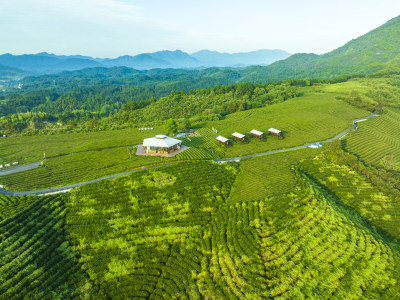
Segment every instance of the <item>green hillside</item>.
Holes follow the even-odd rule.
[[[28,73],[16,68],[0,65],[0,81],[5,80],[3,81],[14,80],[18,80],[28,75]]]
[[[296,299],[309,298],[328,299],[394,299],[400,296],[400,255],[383,240],[355,221],[354,216],[338,209],[313,182],[302,178],[293,170],[293,179],[296,184],[289,193],[265,198],[261,192],[257,200],[243,197],[230,201],[239,169],[236,163],[187,162],[154,170],[149,170],[81,187],[66,195],[43,197],[24,210],[0,223],[0,269],[0,298],[12,297],[17,294],[30,298],[89,298],[188,299],[261,299],[265,298]],[[274,157],[278,163],[285,157]],[[263,180],[259,177],[252,180]]]
[[[66,238],[64,230],[66,208],[62,197],[58,195],[39,198],[25,210],[21,207],[16,215],[14,210],[7,217],[2,207],[0,210],[4,219],[0,224],[0,299],[56,299],[80,297],[84,295],[88,296],[97,289],[79,263],[79,259],[73,251],[71,245]],[[13,197],[12,202],[16,202],[19,198]]]
[[[366,34],[351,41],[341,47],[323,55],[307,54],[296,54],[285,60],[279,61],[262,69],[253,68],[253,74],[262,73],[259,79],[270,80],[282,80],[290,78],[317,78],[321,79],[332,78],[346,74],[365,74],[379,72],[399,71],[400,25],[400,15]]]
[[[200,123],[197,130],[200,135],[196,137],[182,138],[183,144],[191,148],[173,158],[148,157],[136,156],[130,158],[126,145],[141,143],[144,137],[151,137],[162,132],[160,126],[150,131],[141,131],[137,129],[130,129],[110,131],[104,131],[97,134],[91,133],[77,133],[54,136],[26,137],[12,137],[0,141],[0,149],[4,149],[4,157],[18,161],[28,157],[23,155],[30,155],[32,160],[42,158],[45,151],[47,158],[43,166],[30,170],[0,177],[0,183],[10,190],[30,190],[60,186],[89,180],[145,166],[180,160],[214,159],[228,157],[237,157],[297,146],[331,138],[350,127],[351,120],[369,115],[370,112],[352,106],[344,101],[335,99],[336,94],[319,92],[313,88],[305,91],[304,96],[288,100],[284,102],[264,107],[242,111],[230,114],[223,120]],[[284,140],[269,135],[265,140],[253,139],[249,133],[253,128],[267,132],[270,127],[281,129],[284,133]],[[215,140],[218,135],[222,135],[232,139],[233,147],[225,148]],[[235,131],[244,133],[248,135],[248,142],[244,143],[233,140],[231,136]],[[119,148],[104,149],[97,151],[96,146],[103,147],[123,147]],[[72,154],[64,157],[53,157],[61,154]],[[27,143],[31,143],[30,148],[25,147]],[[211,129],[217,129],[217,133]]]
[[[0,98],[0,162],[2,171],[11,161],[21,164],[43,161],[37,168],[0,176],[1,192],[22,190],[31,191],[83,182],[81,186],[62,193],[13,197],[0,194],[0,299],[315,299],[400,299],[400,74],[400,16],[378,28],[327,54],[297,54],[270,66],[238,69],[168,70],[135,71],[125,67],[99,71],[94,69],[50,76],[26,79],[27,89]],[[179,128],[192,129],[197,134],[180,138],[189,149],[172,157],[136,156],[134,146],[141,144],[143,139],[166,133],[163,122],[172,117]],[[268,132],[269,127],[282,130],[283,138],[267,134],[265,139],[254,138],[249,132],[253,129]],[[364,73],[369,75],[344,76],[330,80],[315,80],[311,78],[332,78],[346,73]],[[220,134],[232,141],[229,147],[222,146],[216,139]],[[233,132],[244,133],[246,141],[234,140]],[[321,141],[322,149],[309,148],[309,144]],[[354,124],[352,120],[367,117],[374,113],[373,117]],[[113,176],[88,184],[84,182],[108,176]],[[265,83],[288,78],[294,79],[277,83]],[[60,87],[53,87],[55,78],[59,79]],[[256,83],[227,84],[248,81]]]
[[[370,122],[360,122],[357,132],[352,132],[343,142],[344,149],[349,152],[358,156],[363,161],[368,164],[373,165],[376,167],[383,167],[391,170],[400,171],[400,111],[397,109],[385,109],[380,117]]]

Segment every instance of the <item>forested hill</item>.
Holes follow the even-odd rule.
[[[323,55],[307,54],[296,54],[285,60],[279,61],[263,68],[264,72],[262,76],[265,80],[278,80],[290,78],[322,78],[326,79],[331,78],[345,74],[363,74],[379,72],[395,72],[400,70],[400,15],[379,27],[360,37],[349,42],[341,47]],[[255,74],[262,73],[260,69],[254,68],[250,68],[245,71],[253,69]]]
[[[177,118],[190,118],[195,117],[195,121],[220,119],[225,115],[238,111],[261,107],[281,102],[297,96],[297,82],[287,82],[280,84],[254,84],[248,83],[219,86],[213,88],[184,91],[172,91],[167,97],[154,98],[155,90],[147,87],[117,86],[116,85],[91,88],[80,88],[69,91],[60,95],[51,91],[35,91],[20,95],[13,95],[0,101],[0,131],[8,135],[16,133],[42,134],[49,127],[68,126],[70,130],[78,126],[84,130],[100,129],[100,121],[114,128],[119,124],[155,124],[172,117]]]
[[[0,81],[5,80],[17,80],[27,75],[27,73],[19,69],[11,67],[0,65]]]

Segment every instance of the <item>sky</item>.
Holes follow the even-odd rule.
[[[343,45],[347,42],[368,32],[400,14],[400,0],[337,0],[333,1],[311,0],[200,0],[26,0],[0,0],[0,53],[24,54],[44,52],[67,55],[78,54],[96,57],[115,57],[123,55],[133,55],[164,50],[180,50],[190,53],[205,49],[231,53],[254,51],[260,49],[280,49],[293,53],[312,53],[323,54]]]

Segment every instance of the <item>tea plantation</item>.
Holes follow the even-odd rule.
[[[343,101],[337,100],[330,94],[325,94],[310,92],[307,95],[267,107],[234,113],[227,116],[224,120],[207,122],[203,127],[197,129],[200,136],[189,137],[183,138],[183,144],[191,148],[172,158],[166,159],[134,156],[130,158],[126,146],[118,148],[102,149],[104,147],[127,145],[137,144],[141,143],[144,137],[149,137],[157,133],[160,128],[156,128],[152,131],[140,131],[136,129],[127,129],[104,132],[100,132],[98,138],[91,133],[79,133],[61,135],[62,139],[58,143],[61,148],[56,148],[56,140],[51,136],[40,137],[34,142],[30,153],[43,154],[44,149],[48,148],[46,156],[55,156],[71,152],[71,155],[59,157],[48,157],[42,167],[23,172],[5,176],[0,176],[0,183],[10,190],[30,190],[60,186],[94,179],[132,169],[137,167],[179,160],[217,159],[227,157],[236,157],[296,146],[331,138],[350,127],[351,121],[356,118],[369,115],[367,111],[353,107]],[[21,137],[8,140],[0,141],[0,150],[4,147],[14,147],[13,157],[27,153],[26,143],[30,143],[32,137]],[[253,129],[267,132],[270,127],[278,128],[284,132],[284,140],[270,135],[264,141],[250,136],[249,132]],[[219,135],[223,135],[233,140],[233,146],[226,148],[219,144],[215,139]],[[248,140],[244,143],[232,139],[231,135],[235,131],[247,134]],[[10,148],[7,148],[6,157],[11,157]],[[101,147],[102,151],[96,151],[96,146]],[[69,146],[70,152],[65,152]]]
[[[233,187],[241,172],[237,163],[216,164],[211,162],[192,161],[140,172],[80,187],[67,194],[35,198],[27,209],[21,208],[0,223],[0,270],[0,298],[24,298],[169,299],[256,299],[269,298],[292,299],[310,298],[327,299],[394,299],[400,297],[400,253],[371,233],[369,229],[358,226],[346,212],[339,211],[313,183],[293,170],[291,177],[295,184],[289,193],[268,197],[258,196],[257,200],[242,198],[231,201]],[[291,161],[306,157],[309,153],[303,153]]]
[[[358,124],[358,130],[351,132],[340,141],[325,143],[321,149],[308,148],[219,163],[212,161],[223,158],[234,158],[326,140],[351,127],[353,119],[368,116],[371,112],[364,109],[378,103],[371,99],[392,81],[377,79],[377,89],[373,92],[367,79],[358,79],[337,85],[331,84],[303,88],[304,96],[270,106],[231,113],[221,120],[195,123],[199,136],[182,138],[183,144],[191,148],[172,158],[130,156],[128,146],[141,143],[144,138],[163,132],[161,126],[149,132],[132,128],[92,133],[78,133],[34,137],[24,136],[0,139],[2,159],[24,163],[40,160],[46,152],[45,161],[37,168],[0,177],[0,184],[11,190],[31,190],[67,185],[127,171],[138,170],[125,175],[81,186],[64,194],[16,197],[0,195],[0,299],[400,299],[400,187],[399,182],[400,142],[400,111],[394,97],[381,98],[392,106],[385,107],[378,117]],[[251,129],[266,131],[271,127],[284,131],[284,139],[268,135],[266,139],[257,139],[248,134]],[[219,134],[232,140],[232,147],[223,147],[215,139]],[[231,139],[231,134],[236,131],[247,135],[245,143]],[[350,93],[355,88],[360,96]],[[141,170],[148,165],[158,167]]]
[[[344,141],[344,149],[349,152],[358,156],[363,162],[376,166],[383,166],[384,168],[400,171],[400,110],[394,109],[386,108],[380,117],[366,122],[360,122],[357,131],[350,134]]]

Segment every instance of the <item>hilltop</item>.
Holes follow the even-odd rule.
[[[347,43],[343,46],[323,55],[309,54],[296,54],[285,60],[273,63],[273,64],[264,68],[264,79],[269,80],[277,80],[289,78],[331,78],[345,74],[365,74],[379,72],[399,71],[400,47],[400,15],[379,27]]]

